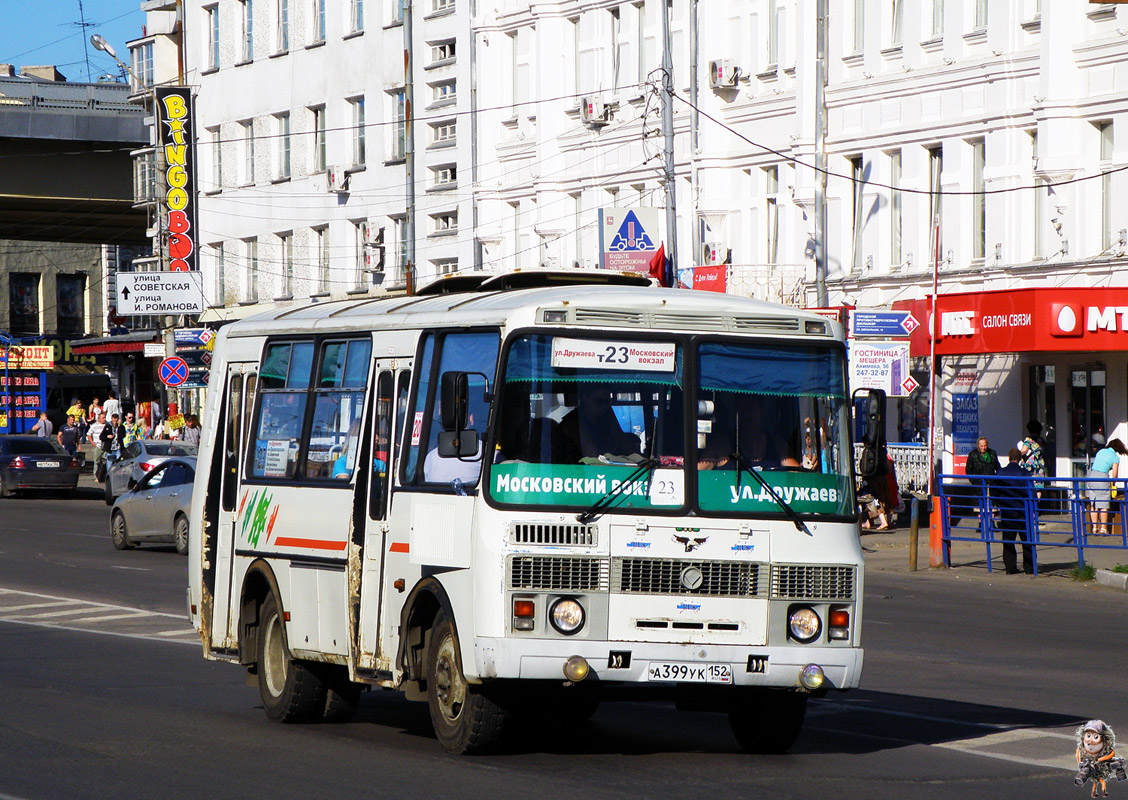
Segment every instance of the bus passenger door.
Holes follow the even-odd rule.
[[[405,417],[412,359],[379,357],[376,361],[374,402],[370,404],[371,422],[370,458],[364,518],[365,529],[361,563],[359,623],[355,648],[357,671],[364,676],[390,680],[393,654],[379,653],[380,632],[379,628],[383,603],[388,526],[387,517],[391,485],[395,471],[395,457]]]
[[[234,569],[236,542],[235,532],[239,514],[239,487],[242,481],[246,450],[247,428],[253,407],[257,385],[257,364],[234,364],[229,367],[225,388],[223,423],[223,432],[217,432],[216,450],[221,446],[222,470],[219,507],[214,541],[208,543],[208,552],[204,555],[213,568],[211,579],[213,599],[211,619],[208,624],[211,634],[210,646],[216,651],[235,650],[234,629],[239,603],[233,596],[236,591]]]

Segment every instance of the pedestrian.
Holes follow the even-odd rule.
[[[86,407],[77,396],[73,396],[71,404],[66,413],[74,418],[74,424],[79,428],[80,432],[84,432],[87,424],[86,419]]]
[[[76,457],[81,434],[80,430],[73,415],[68,414],[66,423],[62,427],[56,436],[58,442],[72,458]]]
[[[1091,504],[1089,513],[1092,534],[1109,534],[1108,522],[1112,485],[1110,480],[1118,477],[1120,456],[1128,454],[1128,449],[1117,437],[1107,441],[1107,446],[1099,450],[1093,458],[1088,472],[1087,497]]]
[[[99,438],[101,449],[101,463],[95,466],[95,478],[100,481],[105,480],[106,466],[106,455],[119,449],[122,434],[120,417],[115,413],[110,420],[101,431]]]
[[[147,418],[143,417],[138,422],[139,431],[136,439],[147,440],[155,438],[154,431]]]
[[[990,482],[990,493],[994,507],[1000,513],[998,526],[1003,540],[1003,559],[1006,575],[1019,573],[1015,543],[1016,539],[1021,543],[1023,552],[1022,571],[1027,574],[1034,574],[1033,552],[1027,522],[1030,517],[1032,490],[1031,473],[1021,465],[1022,453],[1016,446],[1008,452],[1008,464],[1000,469]]]
[[[121,406],[114,391],[110,390],[106,401],[103,407],[108,419],[112,420],[115,415],[121,420]]]
[[[47,438],[51,437],[54,431],[54,426],[49,419],[46,411],[40,411],[39,420],[32,426],[32,430],[36,432],[37,436],[41,438]]]
[[[970,476],[988,476],[995,475],[1001,468],[996,451],[990,448],[986,437],[980,437],[977,441],[977,447],[968,454],[966,461],[965,474],[969,476],[969,482],[974,487],[973,492],[979,495],[979,500],[982,508],[985,501],[985,483],[982,479]]]
[[[96,395],[87,410],[87,418],[92,426],[98,420],[99,416],[103,414],[104,408],[100,402],[100,398]]]
[[[1022,455],[1021,465],[1034,476],[1044,478],[1046,474],[1043,447],[1040,437],[1042,426],[1038,420],[1032,420],[1026,425],[1028,434],[1017,446]],[[1041,490],[1044,486],[1044,482],[1039,481],[1035,485],[1038,490],[1036,496],[1041,497]]]
[[[194,413],[186,416],[185,421],[185,425],[181,433],[182,441],[186,444],[190,444],[198,447],[200,441],[201,431],[199,424],[198,418]]]
[[[122,427],[123,431],[122,438],[122,447],[126,446],[130,444],[135,440],[141,438],[141,426],[139,422],[135,422],[133,412],[126,412]]]
[[[101,435],[107,424],[104,413],[99,413],[95,420],[89,427],[87,434],[87,441],[94,446],[95,450],[94,469],[94,473],[97,478],[100,464],[104,461],[105,452],[102,447]]]

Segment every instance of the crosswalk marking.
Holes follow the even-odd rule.
[[[199,646],[199,637],[183,615],[64,597],[0,588],[0,622],[106,635],[112,635]],[[178,629],[169,626],[183,624]]]

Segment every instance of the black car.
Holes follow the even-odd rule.
[[[48,489],[62,490],[72,494],[77,487],[79,476],[79,462],[52,439],[34,436],[2,436],[0,440],[0,497],[11,497],[16,491]]]

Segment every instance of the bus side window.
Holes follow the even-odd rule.
[[[391,460],[391,436],[393,420],[393,376],[391,371],[385,370],[378,375],[376,395],[376,415],[374,428],[372,452],[373,456],[370,494],[369,517],[375,520],[384,518],[388,488],[388,479]]]
[[[226,418],[228,423],[224,432],[223,451],[224,465],[222,491],[222,507],[224,511],[234,511],[238,480],[239,436],[240,423],[242,419],[241,409],[243,377],[237,374],[231,376],[227,400]]]

